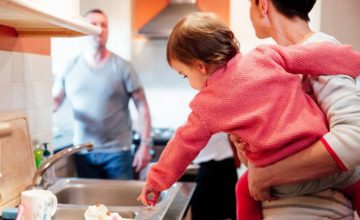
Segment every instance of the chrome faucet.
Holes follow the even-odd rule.
[[[84,149],[91,151],[93,150],[93,144],[91,143],[83,143],[85,144],[81,144],[67,148],[62,150],[45,160],[37,170],[33,178],[32,185],[29,187],[32,188],[39,187],[42,181],[44,173],[45,173],[48,168],[49,168],[59,160]]]

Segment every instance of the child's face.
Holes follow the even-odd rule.
[[[204,87],[209,74],[207,73],[206,66],[204,65],[200,62],[195,62],[194,65],[187,65],[176,60],[172,60],[171,63],[172,68],[185,78],[188,78],[188,80],[190,84],[193,89],[200,90]]]

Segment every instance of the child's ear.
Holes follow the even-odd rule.
[[[199,60],[195,60],[193,63],[194,68],[196,69],[203,74],[208,74],[208,69],[207,64]]]

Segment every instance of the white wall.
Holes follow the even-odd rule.
[[[79,9],[80,1],[78,0],[32,0],[30,1],[35,2],[44,6],[47,8],[65,13],[72,16],[78,16],[79,14]]]
[[[312,30],[315,31],[322,31],[321,24],[322,10],[323,0],[317,0],[315,5],[314,7],[311,11],[309,15],[310,19],[310,23],[309,24]],[[326,1],[327,3],[327,0]]]
[[[257,39],[250,20],[250,0],[230,0],[230,26],[240,43],[242,53],[246,53],[258,45],[262,43],[274,43],[274,41],[270,39],[262,40]]]
[[[51,103],[52,105],[51,92],[50,93],[52,84],[51,77],[51,58],[47,56],[25,53],[0,51],[0,112],[25,112],[28,116],[31,138],[42,143],[45,142],[51,143],[52,139],[52,123],[51,118],[52,112]]]
[[[321,7],[322,5],[321,27],[322,31],[323,31],[334,36],[341,42],[345,44],[351,44],[355,49],[360,50],[360,12],[359,14],[360,6],[360,0],[327,0],[322,2]]]

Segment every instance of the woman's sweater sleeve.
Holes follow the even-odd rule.
[[[330,131],[322,137],[322,142],[335,160],[340,168],[345,171],[354,167],[360,165],[360,90],[356,87],[354,79],[348,76],[339,75],[337,76],[322,76],[311,79],[312,88],[321,108],[325,113],[329,123]]]
[[[162,153],[158,162],[153,166],[151,168],[147,176],[147,185],[158,191],[162,191],[168,188],[178,180],[183,174],[188,165],[194,160],[199,153],[206,145],[210,138],[211,134],[196,113],[191,113],[186,124],[176,130],[174,137],[169,142]]]

